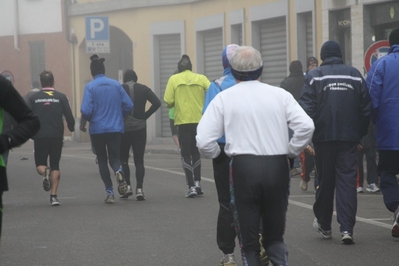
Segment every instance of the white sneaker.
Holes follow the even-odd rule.
[[[136,190],[136,198],[138,201],[142,201],[145,200],[144,192],[143,189],[139,188],[137,189]]]
[[[375,185],[377,184],[373,183],[368,185],[367,184],[366,190],[369,192],[377,192],[381,190]]]
[[[361,187],[357,187],[357,193],[363,193],[363,188]]]
[[[307,182],[303,180],[301,180],[300,183],[300,187],[303,191],[307,191],[308,187],[308,182]]]
[[[234,258],[234,254],[224,254],[221,260],[219,265],[222,266],[236,266],[237,264],[235,262]]]

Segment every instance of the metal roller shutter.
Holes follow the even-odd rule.
[[[264,63],[263,72],[261,77],[261,81],[275,86],[279,86],[281,82],[287,75],[287,68],[286,25],[286,21],[284,16],[280,18],[269,19],[260,23],[260,52],[262,56]]]
[[[314,56],[313,49],[313,33],[312,16],[312,12],[308,12],[310,13],[306,14],[306,50],[307,58]],[[306,68],[306,66],[303,67]]]
[[[223,73],[222,59],[223,43],[223,32],[221,28],[215,29],[203,32],[204,46],[204,75],[208,77],[209,80],[213,80],[220,77]]]
[[[160,72],[160,81],[161,103],[162,101],[161,110],[161,137],[171,137],[171,133],[169,120],[169,116],[168,114],[169,110],[163,100],[163,98],[168,80],[173,73],[177,70],[177,64],[181,57],[180,34],[172,34],[168,35],[163,35],[159,36],[159,42],[160,66],[159,64]]]

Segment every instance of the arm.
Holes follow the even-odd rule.
[[[313,121],[305,112],[300,106],[291,94],[287,97],[286,110],[286,114],[288,123],[288,127],[294,132],[292,137],[289,142],[289,157],[294,157],[301,153],[300,152],[306,148],[311,141],[312,136],[314,131],[314,125]]]
[[[131,111],[133,107],[133,103],[130,97],[126,92],[123,86],[121,85],[120,84],[119,88],[121,95],[122,103],[122,107],[123,115],[124,117],[131,112]]]
[[[12,116],[18,123],[12,130],[5,132],[0,135],[0,154],[6,150],[21,145],[36,134],[40,127],[40,123],[38,117],[34,116],[34,115],[18,92],[9,81],[2,76],[0,76],[0,106]]]
[[[367,134],[370,122],[371,108],[371,102],[370,97],[366,84],[365,80],[362,78],[362,81],[360,85],[360,102],[359,100],[360,106],[360,129],[361,137],[366,136]],[[360,71],[358,76],[362,77]]]
[[[224,133],[223,108],[221,100],[220,102],[220,97],[216,97],[209,105],[207,109],[201,119],[197,127],[197,134],[196,136],[197,146],[202,155],[207,158],[216,158],[220,153],[220,147],[217,142],[217,141]]]
[[[305,79],[303,88],[300,96],[299,103],[300,105],[307,114],[313,119],[314,119],[317,113],[317,103],[315,86],[313,78],[308,74]]]
[[[90,121],[91,119],[94,105],[93,104],[92,91],[91,93],[92,88],[86,85],[84,92],[83,98],[81,106],[81,112],[82,116],[85,120]]]
[[[73,132],[74,130],[75,124],[75,120],[73,115],[72,112],[68,98],[64,95],[63,98],[63,113],[66,119],[67,125],[70,132]]]
[[[165,92],[164,95],[164,100],[168,108],[170,108],[174,107],[175,99],[175,94],[173,81],[173,77],[174,76],[170,77],[166,86]]]
[[[383,87],[383,80],[382,76],[379,72],[379,68],[378,67],[382,61],[380,61],[372,65],[367,75],[366,84],[369,91],[370,99],[371,97],[372,107],[371,118],[373,122],[375,122],[377,117],[378,109],[382,93]]]
[[[151,107],[145,112],[146,119],[148,119],[155,111],[159,109],[161,105],[161,101],[159,99],[151,89],[147,87],[147,91],[146,96],[147,100],[151,103]]]
[[[215,81],[212,81],[206,93],[205,98],[204,105],[202,113],[205,113],[205,111],[210,103],[221,90],[221,88],[217,85]]]

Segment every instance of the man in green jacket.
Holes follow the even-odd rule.
[[[187,198],[192,198],[203,193],[200,183],[201,179],[201,164],[200,155],[196,145],[196,128],[202,116],[202,111],[204,103],[204,99],[205,93],[211,83],[206,76],[192,72],[192,65],[188,55],[183,55],[181,59],[178,63],[178,67],[179,73],[171,76],[168,81],[163,99],[169,108],[175,107],[175,117],[174,124],[178,127],[180,148],[181,148],[181,157],[188,187]]]

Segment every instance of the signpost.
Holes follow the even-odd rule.
[[[379,58],[387,54],[389,50],[390,46],[389,41],[385,40],[381,40],[383,41],[378,41],[372,44],[367,50],[364,57],[364,66],[366,70],[366,72],[368,72],[372,64]]]
[[[108,16],[90,16],[86,18],[86,53],[110,53],[109,27]]]

